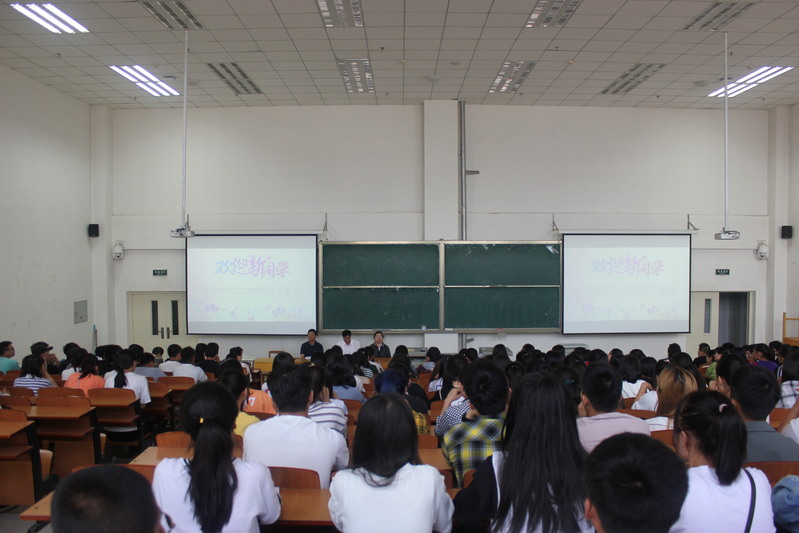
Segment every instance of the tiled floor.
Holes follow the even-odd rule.
[[[4,512],[0,513],[0,531],[4,533],[26,533],[31,526],[35,525],[35,522],[19,520],[19,515],[23,512],[26,507],[15,507],[9,509]],[[52,533],[52,529],[49,524],[39,531],[43,533]]]

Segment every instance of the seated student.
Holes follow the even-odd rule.
[[[229,533],[240,532],[259,533],[259,524],[270,524],[279,519],[281,504],[269,470],[260,464],[243,461],[232,456],[234,445],[232,435],[238,412],[233,396],[219,383],[206,382],[192,387],[184,396],[180,411],[182,427],[191,437],[194,454],[192,459],[164,459],[156,466],[153,482],[153,490],[156,500],[164,513],[172,517],[177,532]]]
[[[280,466],[310,469],[317,471],[322,489],[328,488],[332,471],[347,467],[349,456],[344,437],[339,433],[321,425],[308,418],[308,410],[312,397],[310,371],[305,365],[294,365],[281,371],[270,386],[270,391],[278,410],[278,415],[250,426],[244,436],[244,459],[257,461],[266,466]]]
[[[118,345],[105,345],[99,346],[95,349],[95,354],[100,361],[98,371],[100,376],[105,377],[106,374],[114,370],[114,359],[116,355],[122,348]]]
[[[446,491],[443,476],[432,466],[421,464],[418,457],[416,429],[407,403],[397,394],[380,394],[366,402],[360,413],[353,443],[352,468],[338,472],[331,483],[329,509],[332,522],[343,533],[369,533],[382,531],[429,532],[449,533],[451,529],[452,502]]]
[[[273,377],[278,375],[281,370],[295,365],[294,357],[289,353],[281,351],[274,356],[272,360],[272,368],[263,383],[262,390],[268,393],[269,389],[269,384]]]
[[[156,346],[151,350],[150,354],[151,353],[157,358],[163,358],[164,350],[161,346]]]
[[[744,530],[754,532],[774,531],[771,501],[771,486],[765,474],[755,468],[744,468],[751,442],[747,443],[747,428],[729,399],[715,391],[698,391],[687,396],[680,403],[675,413],[674,424],[674,440],[677,453],[688,465],[689,488],[678,520],[671,529],[672,533],[704,531],[735,531]],[[748,367],[757,370],[768,371],[754,367]]]
[[[170,344],[167,348],[167,352],[168,360],[161,363],[159,367],[163,372],[168,373],[172,373],[180,365],[180,361],[181,347],[177,344]]]
[[[776,431],[766,420],[780,397],[780,389],[774,374],[764,368],[746,364],[732,376],[731,389],[732,401],[744,421],[748,438],[746,462],[775,461],[799,461],[799,444]]]
[[[236,401],[236,405],[238,410],[238,414],[235,421],[234,434],[240,437],[243,437],[245,430],[252,424],[259,422],[258,418],[245,412],[244,409],[248,396],[248,380],[240,370],[228,370],[219,377],[217,382],[228,390]]]
[[[641,378],[640,365],[639,359],[633,355],[621,356],[618,370],[622,378],[622,398],[629,398],[637,396],[641,387],[647,382]]]
[[[393,361],[388,366],[388,368],[400,374],[401,377],[405,384],[405,393],[408,397],[412,410],[426,415],[429,411],[428,399],[427,394],[421,386],[411,380],[411,370],[410,366],[399,361]]]
[[[317,332],[314,328],[308,329],[307,335],[308,341],[302,344],[300,350],[300,356],[310,359],[313,354],[318,353],[324,353],[324,348],[322,344],[317,341]]]
[[[191,377],[196,383],[208,381],[208,378],[204,371],[199,367],[194,365],[196,354],[194,348],[188,346],[181,349],[180,365],[176,367],[173,372],[173,376],[178,377]]]
[[[198,351],[196,353],[196,366],[200,368],[205,372],[214,374],[215,377],[219,377],[219,344],[212,342],[205,345],[202,352]]]
[[[76,471],[64,478],[58,485],[53,496],[51,508],[51,520],[52,530],[56,533],[155,533],[164,531],[160,526],[161,512],[156,504],[150,484],[144,476],[127,467],[118,465],[97,465]]]
[[[395,351],[389,364],[397,362],[400,362],[407,365],[410,370],[412,379],[418,377],[412,366],[412,362],[410,358],[408,348],[404,345],[398,345],[395,349]]]
[[[662,443],[639,434],[623,433],[609,438],[598,445],[586,460],[585,473],[586,492],[585,513],[596,528],[597,533],[667,533],[678,518],[688,490],[688,478],[684,464],[675,454]],[[724,511],[715,507],[705,508],[706,515],[711,518]],[[725,531],[711,526],[707,531]]]
[[[378,394],[386,394],[390,393],[397,394],[404,398],[408,403],[415,421],[418,433],[427,435],[431,433],[426,419],[421,411],[414,407],[414,403],[418,403],[418,398],[411,396],[407,394],[407,385],[409,380],[402,374],[395,369],[390,367],[377,378],[375,382],[375,388]],[[427,412],[427,406],[423,403],[424,412]]]
[[[20,369],[19,363],[13,359],[16,353],[12,341],[2,341],[0,344],[0,372],[5,373],[9,371],[18,370]]]
[[[626,432],[650,434],[649,425],[643,420],[624,413],[616,412],[621,396],[621,378],[618,372],[608,364],[594,363],[586,367],[582,383],[581,408],[586,415],[576,420],[581,443],[587,452],[591,452],[603,440],[613,435]]]
[[[775,373],[778,367],[777,363],[775,361],[775,355],[769,347],[769,346],[763,343],[753,345],[753,358],[757,366],[764,368],[770,372]]]
[[[416,371],[417,375],[420,375],[424,373],[431,373],[442,356],[440,350],[436,347],[431,347],[426,350],[425,355],[425,359],[421,364],[417,366]]]
[[[13,387],[22,387],[30,389],[37,395],[40,388],[57,387],[56,383],[47,371],[47,363],[42,357],[35,355],[29,355],[23,358],[20,376],[15,379],[13,383]]]
[[[79,372],[71,374],[64,384],[64,387],[69,388],[81,389],[88,399],[88,391],[92,389],[105,388],[105,381],[98,373],[98,360],[94,355],[86,353],[83,357],[79,366]]]
[[[445,397],[442,407],[441,413],[437,418],[434,430],[437,437],[442,438],[445,433],[453,427],[463,422],[463,418],[470,409],[468,400],[460,380],[460,376],[468,361],[465,356],[459,354],[441,360],[446,362],[444,372],[445,378],[450,385],[449,390]]]
[[[650,427],[650,431],[672,429],[672,421],[675,408],[681,398],[699,389],[692,374],[683,368],[675,367],[668,367],[663,369],[658,377],[656,412],[656,417],[645,420]],[[639,391],[639,397],[644,395],[651,387],[647,382]]]
[[[361,382],[356,380],[352,370],[352,366],[345,356],[340,354],[335,354],[328,360],[327,369],[333,386],[333,390],[336,397],[342,400],[357,400],[362,402],[366,401],[363,395],[363,386]]]
[[[716,371],[716,379],[709,384],[709,389],[719,392],[725,396],[730,397],[731,393],[730,384],[733,376],[739,369],[744,367],[746,363],[743,357],[734,353],[724,352],[726,354],[717,362]]]
[[[134,373],[136,366],[135,360],[130,350],[120,350],[114,359],[115,370],[109,372],[104,376],[105,380],[105,388],[122,388],[133,390],[136,398],[140,400],[140,404],[142,408],[151,401],[149,390],[149,386],[145,377]],[[132,434],[137,430],[136,426],[114,426],[103,428],[110,440],[120,441],[133,439]]]
[[[269,395],[261,390],[253,389],[247,387],[247,396],[244,407],[245,413],[257,413],[276,414],[277,411],[273,401]],[[242,366],[234,359],[227,359],[220,364],[220,375],[232,371],[238,372],[246,377]]]
[[[341,348],[343,355],[349,355],[354,353],[361,348],[360,343],[356,340],[352,340],[352,334],[350,330],[344,330],[341,335],[343,339],[336,344]]]
[[[368,350],[363,348],[346,357],[351,363],[355,377],[363,383],[370,383],[370,380],[374,378],[375,373],[369,364],[368,357]]]
[[[705,378],[701,373],[696,365],[694,364],[692,359],[688,353],[680,352],[669,357],[672,367],[678,367],[683,368],[691,372],[695,379],[699,390],[707,390],[707,382]]]
[[[718,363],[725,355],[729,353],[726,349],[719,347],[714,350],[710,350],[709,354],[707,358],[709,364],[705,371],[705,378],[709,383],[709,388],[714,391],[710,386],[710,384],[717,379],[717,367]]]
[[[782,369],[781,395],[776,407],[781,408],[792,408],[796,402],[797,397],[799,397],[799,351],[790,351],[785,354]]]
[[[155,356],[151,353],[146,352],[141,355],[134,372],[145,377],[151,377],[157,382],[161,377],[165,377],[166,375],[160,368],[155,366]]]
[[[508,384],[504,373],[489,360],[479,360],[466,366],[462,374],[462,380],[470,408],[461,424],[454,426],[443,435],[441,448],[448,462],[453,468],[458,485],[462,485],[465,472],[476,469],[482,461],[501,448],[502,429],[508,396]]]
[[[491,518],[493,531],[529,531],[592,532],[594,528],[584,519],[582,507],[585,495],[582,479],[584,452],[578,436],[576,424],[577,409],[560,383],[551,377],[528,373],[517,382],[512,393],[502,441],[502,451],[497,451],[477,468],[473,482],[456,495],[454,520],[463,525],[476,525]]]
[[[38,356],[45,360],[47,367],[47,371],[48,375],[57,375],[61,373],[60,362],[57,355],[52,352],[53,348],[48,342],[40,341],[31,345],[31,355]]]
[[[226,356],[226,360],[234,360],[238,361],[244,373],[248,378],[248,381],[252,381],[250,374],[250,366],[243,361],[243,349],[238,346],[230,348],[228,355]]]
[[[65,381],[74,373],[79,372],[82,359],[89,352],[74,343],[69,343],[63,347],[66,358],[62,366],[60,374],[63,381]]]
[[[706,343],[699,343],[697,351],[697,357],[692,362],[698,367],[707,364],[711,363],[712,358],[710,346]]]
[[[331,398],[332,392],[332,386],[325,367],[314,364],[310,364],[309,369],[311,380],[311,387],[313,395],[313,400],[308,409],[308,416],[316,422],[342,434],[346,438],[347,436],[347,407],[341,400]]]

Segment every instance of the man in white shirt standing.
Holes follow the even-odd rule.
[[[339,433],[308,418],[308,407],[312,401],[311,378],[309,369],[304,365],[295,365],[282,370],[279,375],[270,385],[270,393],[277,407],[278,416],[250,425],[244,435],[244,459],[248,461],[257,461],[267,466],[289,467],[315,470],[319,474],[321,489],[329,489],[331,471],[339,470],[347,467],[349,456],[344,437]]]
[[[341,348],[344,355],[348,355],[354,353],[361,348],[360,343],[356,340],[352,340],[352,335],[351,331],[347,329],[342,332],[342,341],[340,341],[336,344]]]
[[[173,376],[180,377],[191,377],[196,383],[208,381],[208,378],[203,369],[194,365],[195,351],[193,347],[184,347],[181,352],[180,357],[180,363],[173,372]]]

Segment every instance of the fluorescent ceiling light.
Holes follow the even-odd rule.
[[[521,61],[504,61],[496,77],[489,90],[489,94],[512,92],[516,92],[529,75],[536,63],[535,61],[527,60]]]
[[[755,4],[755,2],[715,2],[691,20],[682,30],[695,30],[716,31],[736,19]]]
[[[10,4],[14,9],[30,18],[50,31],[54,33],[74,33],[79,32],[88,34],[89,30],[65,13],[50,3],[39,5],[34,3],[24,4]]]
[[[780,66],[764,66],[741,78],[733,82],[729,83],[726,87],[722,87],[707,95],[709,97],[724,97],[726,88],[728,98],[736,96],[763,83],[789,71],[795,68],[790,66],[786,67]]]
[[[636,64],[626,71],[608,85],[600,94],[610,94],[615,95],[619,94],[626,95],[664,67],[666,64]]]
[[[363,17],[360,0],[317,0],[317,5],[324,23],[325,27],[363,27]]]
[[[132,66],[110,66],[110,68],[152,95],[157,97],[166,96],[178,96],[181,94],[142,67],[138,65]]]
[[[203,29],[204,27],[193,12],[186,6],[185,2],[178,0],[161,0],[155,1],[139,0],[139,3],[164,26],[169,29]]]
[[[536,4],[525,26],[526,28],[539,27],[561,27],[565,25],[582,2],[582,0],[537,0]]]
[[[337,59],[338,67],[347,92],[352,93],[375,93],[374,82],[372,72],[371,63],[369,59]]]
[[[207,63],[207,65],[236,95],[243,94],[263,94],[261,89],[257,85],[241,67],[236,62],[230,63]]]

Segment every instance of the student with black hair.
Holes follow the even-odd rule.
[[[425,373],[432,373],[442,356],[441,351],[436,347],[430,347],[425,352],[425,359],[416,369],[417,375]]]
[[[649,425],[643,420],[624,413],[616,413],[621,397],[621,378],[618,372],[609,365],[600,363],[593,363],[586,368],[582,381],[581,410],[586,415],[576,420],[581,443],[585,449],[589,453],[603,440],[613,435],[626,432],[650,434]]]
[[[763,368],[752,365],[746,365],[734,374],[730,383],[732,401],[744,421],[748,438],[747,462],[770,461],[799,461],[799,444],[776,431],[766,420],[780,397],[780,387],[773,373]]]
[[[308,418],[308,408],[313,398],[310,371],[306,365],[294,365],[280,372],[270,385],[270,393],[277,407],[279,415],[250,426],[244,436],[244,459],[261,462],[264,466],[280,466],[311,469],[318,473],[322,489],[328,488],[331,472],[347,467],[349,456],[343,435]]]
[[[775,373],[779,365],[776,364],[774,354],[767,344],[760,343],[754,345],[752,351],[754,360],[756,365],[765,369],[773,373]]]
[[[328,360],[327,367],[334,393],[336,397],[342,400],[356,400],[365,402],[363,384],[354,377],[352,366],[345,355],[339,354],[335,354]]]
[[[180,365],[175,368],[173,372],[173,376],[178,377],[191,377],[196,383],[208,381],[208,378],[203,369],[194,365],[197,354],[193,347],[188,346],[181,349]]]
[[[346,438],[347,434],[347,416],[348,412],[345,404],[339,399],[332,398],[332,387],[326,368],[312,363],[309,367],[311,382],[311,388],[313,395],[313,400],[308,409],[308,415],[312,420],[341,434]]]
[[[258,422],[258,418],[245,412],[244,410],[249,396],[248,381],[246,377],[241,371],[236,370],[223,373],[216,381],[228,390],[234,399],[238,410],[238,414],[235,421],[234,434],[240,437],[243,437],[245,430],[251,425]]]
[[[334,525],[344,533],[371,533],[377,531],[436,531],[440,533],[450,533],[453,503],[447,494],[443,476],[432,466],[421,464],[417,452],[417,434],[410,408],[400,395],[389,393],[372,397],[361,409],[353,443],[352,468],[338,472],[330,486],[329,512]]]
[[[778,402],[776,408],[790,408],[794,406],[799,395],[799,351],[795,350],[786,352],[784,357],[782,369],[781,394]]]
[[[149,386],[145,377],[134,373],[136,366],[134,355],[130,350],[120,350],[114,359],[115,370],[109,372],[104,376],[105,382],[105,388],[121,388],[133,390],[136,397],[139,401],[142,408],[151,401],[149,390]],[[110,440],[130,440],[131,434],[137,430],[136,426],[110,426],[104,428]]]
[[[703,390],[707,389],[707,381],[693,362],[689,354],[681,352],[671,356],[669,359],[673,367],[680,367],[692,373],[697,384],[698,390]]]
[[[105,388],[105,381],[98,373],[98,359],[93,355],[88,353],[82,349],[78,349],[86,353],[82,357],[79,367],[79,371],[71,374],[64,384],[64,387],[83,390],[84,396],[88,398],[88,391],[92,389]]]
[[[744,468],[748,455],[748,449],[753,443],[747,443],[747,429],[730,399],[714,391],[698,391],[686,396],[677,407],[674,420],[674,442],[678,454],[688,465],[689,488],[679,518],[670,531],[676,533],[703,531],[743,531],[759,532],[774,531],[771,501],[771,487],[766,475],[754,468]]]
[[[468,400],[462,384],[460,376],[464,369],[469,363],[464,355],[458,354],[441,360],[445,362],[444,371],[445,379],[448,384],[448,393],[445,395],[441,413],[437,418],[434,430],[436,436],[442,438],[447,431],[453,427],[463,422],[463,418],[470,409]],[[434,401],[439,396],[434,396]]]
[[[65,382],[71,375],[79,370],[81,362],[84,356],[88,352],[75,343],[71,342],[64,346],[65,359],[59,367],[61,378]]]
[[[426,419],[423,413],[427,413],[428,410],[425,402],[420,402],[418,398],[408,394],[407,389],[409,381],[406,374],[399,371],[400,365],[392,365],[375,380],[375,390],[380,394],[397,394],[404,398],[412,410],[412,414],[419,434],[430,435],[431,431]]]
[[[219,347],[218,343],[212,342],[205,344],[203,352],[197,350],[196,355],[198,361],[196,361],[196,366],[200,368],[205,372],[214,374],[217,379],[220,375],[219,366]]]
[[[159,366],[159,368],[166,373],[170,374],[179,366],[180,362],[180,358],[182,349],[180,345],[176,344],[170,344],[167,348],[167,352],[168,360],[163,362]]]
[[[145,377],[152,377],[154,381],[158,381],[161,377],[165,377],[166,375],[160,368],[155,365],[155,358],[154,354],[145,351],[141,356],[134,372]]]
[[[463,422],[449,429],[443,436],[441,444],[442,450],[448,462],[453,468],[458,485],[462,485],[464,473],[477,468],[481,462],[501,447],[501,436],[509,390],[507,380],[503,372],[489,360],[479,360],[466,366],[462,374],[462,381],[469,404],[469,411],[464,415]]]
[[[499,532],[546,531],[573,533],[594,531],[591,525],[584,519],[582,507],[585,495],[582,479],[584,452],[580,443],[576,426],[577,407],[567,396],[561,384],[554,378],[537,374],[529,374],[522,377],[513,390],[502,437],[502,451],[497,451],[477,468],[473,482],[455,496],[454,520],[463,525],[476,525],[488,519],[492,520],[492,531]]]
[[[15,349],[11,341],[2,341],[0,344],[0,373],[6,373],[6,372],[20,369],[19,363],[13,359],[16,353]]]
[[[733,376],[738,370],[746,365],[744,358],[736,354],[727,352],[717,363],[716,370],[716,379],[709,384],[709,389],[714,390],[728,397],[731,397],[731,391],[730,384]]]
[[[268,392],[271,380],[278,376],[281,371],[287,368],[295,366],[295,361],[293,356],[287,352],[282,351],[274,355],[272,362],[272,368],[262,386],[262,390]]]
[[[165,531],[160,527],[161,512],[154,498],[150,483],[144,476],[127,467],[118,465],[98,465],[79,470],[69,475],[59,483],[53,496],[51,511],[51,526],[54,533],[156,533]]]
[[[38,395],[39,389],[58,386],[47,371],[47,363],[41,356],[35,355],[27,355],[22,361],[20,377],[14,378],[13,387],[21,387],[31,389],[34,393],[34,395]]]
[[[620,356],[618,370],[622,378],[622,398],[628,398],[635,397],[639,394],[640,387],[647,382],[641,378],[641,369],[639,359],[633,355],[628,355],[624,356]]]
[[[711,349],[708,343],[699,343],[697,351],[697,356],[693,361],[696,366],[701,366],[710,363],[712,358],[711,355]]]
[[[585,515],[594,525],[598,533],[667,533],[678,518],[688,490],[688,478],[684,463],[661,442],[639,434],[625,433],[610,437],[598,445],[587,458],[584,475],[587,494],[585,505]],[[712,506],[704,512],[710,517],[715,516],[716,507]],[[724,531],[712,527],[709,531]]]
[[[271,524],[280,516],[280,501],[269,471],[264,465],[239,460],[233,456],[233,431],[238,412],[235,402],[229,391],[219,383],[207,382],[198,384],[185,393],[180,412],[182,427],[191,437],[194,454],[192,459],[164,459],[157,465],[153,481],[153,491],[160,508],[172,518],[177,532],[227,533],[240,532],[259,533],[259,524]]]

